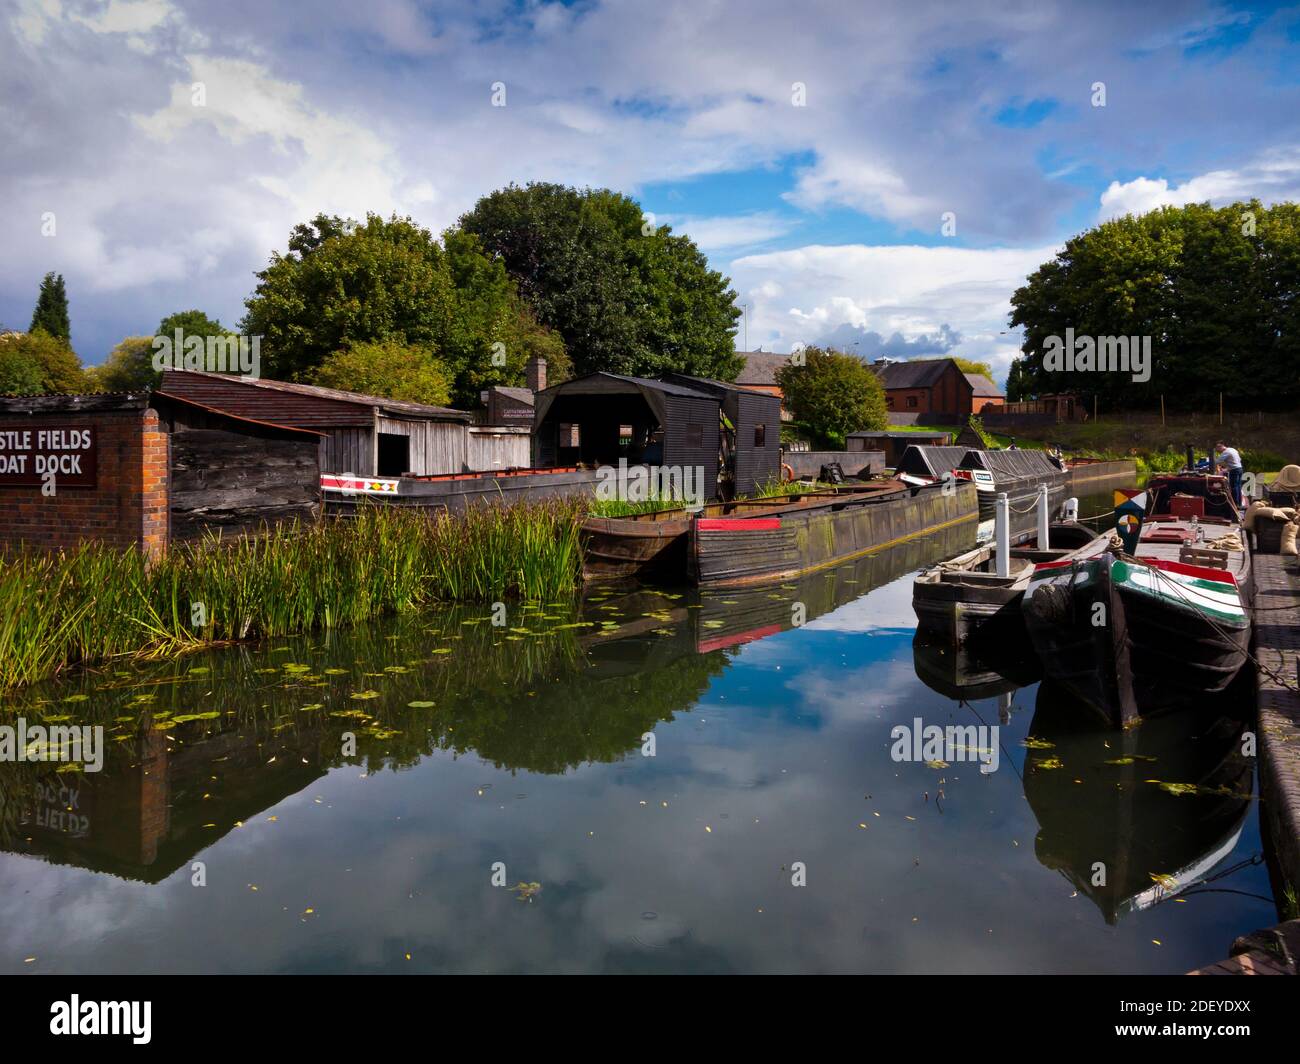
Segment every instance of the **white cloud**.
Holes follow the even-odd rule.
[[[1101,197],[1100,220],[1104,221],[1128,214],[1138,215],[1165,206],[1179,206],[1207,201],[1216,205],[1257,198],[1267,204],[1300,199],[1300,148],[1289,147],[1270,150],[1240,169],[1211,171],[1192,178],[1180,185],[1171,186],[1168,180],[1139,177],[1127,182],[1112,181]]]
[[[763,211],[729,216],[697,217],[678,215],[663,215],[658,217],[658,223],[670,225],[676,233],[688,235],[706,252],[741,249],[755,246],[785,235],[794,228],[794,221],[769,211]]]
[[[1018,339],[1007,331],[1011,295],[1033,270],[1055,255],[1059,247],[970,249],[919,246],[815,245],[792,250],[745,256],[731,262],[730,273],[741,300],[750,304],[749,336],[751,348],[761,345],[768,350],[788,350],[794,342],[813,342],[844,324],[915,342],[942,333],[945,326],[963,337],[954,354],[992,363],[1000,381],[1018,349]]]

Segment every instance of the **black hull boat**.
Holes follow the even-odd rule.
[[[1241,527],[1232,519],[1204,512],[1222,486],[1222,477],[1155,478],[1147,492],[1153,503],[1175,511],[1149,517],[1131,554],[1104,537],[1069,560],[1044,562],[1036,565],[1022,602],[1025,626],[1047,676],[1070,690],[1114,726],[1125,726],[1142,715],[1191,704],[1199,697],[1226,689],[1248,660],[1251,631],[1249,608],[1253,592],[1250,559]],[[1203,538],[1208,531],[1213,537],[1205,547]]]

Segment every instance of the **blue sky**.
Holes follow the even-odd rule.
[[[1203,3],[850,3],[722,2],[438,3],[326,0],[307,6],[240,0],[211,4],[150,0],[17,0],[0,11],[1,214],[6,254],[0,258],[0,324],[25,329],[44,272],[63,272],[71,299],[74,347],[95,364],[125,335],[151,334],[163,315],[197,306],[233,326],[260,269],[296,224],[322,210],[350,216],[397,211],[440,231],[483,194],[510,181],[547,180],[615,188],[637,197],[656,220],[692,235],[740,293],[750,347],[784,351],[797,342],[831,342],[868,355],[953,353],[993,362],[1000,380],[1019,341],[1006,325],[1010,293],[1070,235],[1115,215],[1190,201],[1287,200],[1300,195],[1300,6]],[[491,105],[494,84],[505,85],[505,107]]]

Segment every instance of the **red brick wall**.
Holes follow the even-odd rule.
[[[154,557],[165,548],[168,538],[168,438],[159,425],[155,410],[103,413],[0,415],[0,428],[28,428],[71,423],[94,426],[97,446],[97,488],[61,487],[53,497],[42,496],[40,486],[0,486],[0,548],[10,549],[22,545],[53,548],[72,546],[84,540],[95,540],[117,546],[140,544]]]

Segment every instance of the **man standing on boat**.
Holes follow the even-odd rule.
[[[1216,458],[1216,465],[1222,468],[1228,476],[1230,491],[1235,505],[1240,509],[1242,505],[1241,489],[1243,472],[1241,459],[1239,453],[1236,449],[1227,446],[1222,440],[1215,444]]]

